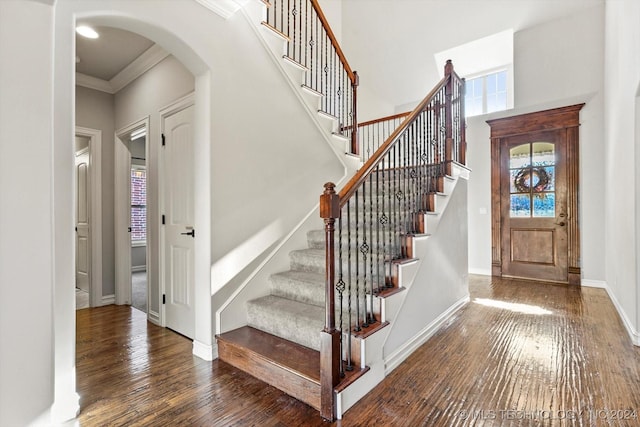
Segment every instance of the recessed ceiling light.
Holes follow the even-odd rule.
[[[99,34],[92,28],[91,27],[82,25],[77,27],[76,30],[77,33],[87,38],[95,39],[99,37]]]

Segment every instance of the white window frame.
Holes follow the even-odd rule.
[[[466,114],[466,117],[471,117],[489,114],[501,111],[505,111],[514,108],[514,93],[513,70],[512,64],[507,65],[484,70],[481,72],[472,74],[465,76],[465,80],[467,81],[480,78],[483,78],[482,83],[483,84],[482,91],[482,110],[480,113],[472,115]],[[487,112],[487,82],[486,77],[490,75],[498,73],[506,70],[506,108],[503,110],[497,110],[490,113]]]

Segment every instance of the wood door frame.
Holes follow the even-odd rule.
[[[487,121],[491,129],[491,172],[492,232],[491,236],[492,244],[492,276],[502,276],[502,249],[501,238],[502,234],[501,205],[501,171],[500,156],[503,143],[507,138],[519,135],[544,131],[560,131],[564,133],[567,150],[566,168],[567,186],[568,277],[568,284],[581,284],[579,217],[578,195],[579,190],[579,113],[585,103],[574,105],[515,116],[491,120]]]
[[[101,189],[102,181],[101,177],[102,163],[101,157],[102,149],[102,131],[97,129],[75,126],[75,135],[89,138],[89,168],[90,190],[91,194],[89,220],[89,233],[91,257],[91,268],[89,284],[89,303],[90,307],[97,307],[102,305],[102,193]],[[76,179],[74,176],[74,185],[77,185]]]

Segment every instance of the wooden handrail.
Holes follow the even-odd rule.
[[[350,66],[338,42],[336,37],[331,28],[317,0],[310,0],[310,1],[318,16],[324,28],[346,71],[353,85],[357,85],[357,79],[356,75]]]
[[[365,163],[339,193],[340,203],[340,208],[342,208],[356,191],[365,181],[370,173],[374,170],[377,165],[391,149],[397,137],[400,136],[428,105],[432,97],[442,89],[451,79],[451,75],[446,75],[427,95],[380,147],[372,157],[368,159]]]
[[[356,126],[360,127],[367,126],[379,123],[396,119],[401,118],[407,116],[411,114],[411,110],[406,112],[400,113],[388,116],[383,117],[360,123]]]

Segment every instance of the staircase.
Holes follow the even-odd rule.
[[[306,246],[289,251],[289,269],[269,276],[269,294],[248,300],[246,304],[246,325],[217,335],[219,358],[274,386],[318,410],[325,419],[341,418],[342,414],[376,385],[385,375],[384,342],[423,257],[428,255],[417,248],[435,232],[459,176],[467,173],[464,163],[464,133],[463,82],[454,74],[450,62],[445,69],[445,77],[413,112],[359,124],[356,119],[357,75],[347,66],[332,72],[327,65],[346,61],[329,28],[329,36],[317,36],[319,25],[328,26],[316,0],[299,0],[288,2],[263,0],[264,8],[256,28],[276,57],[306,107],[324,129],[336,153],[343,154],[353,166],[354,176],[338,194],[333,183],[327,183],[321,197],[317,227],[306,233]],[[329,52],[334,60],[323,59],[315,68],[309,64],[318,53],[318,49]],[[368,127],[384,124],[389,132],[367,132]],[[322,73],[335,75],[327,81],[323,80]],[[302,29],[310,21],[312,29]],[[370,140],[375,133],[380,139]],[[287,34],[283,28],[294,30]]]

